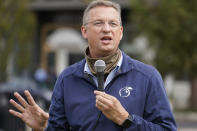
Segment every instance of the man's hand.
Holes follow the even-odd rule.
[[[102,112],[106,117],[114,122],[119,125],[122,125],[123,121],[127,119],[129,114],[121,104],[115,97],[100,91],[94,91],[94,92],[96,96],[96,106],[99,110],[103,111]]]
[[[9,111],[11,114],[17,117],[18,117],[24,121],[28,126],[32,128],[36,131],[43,131],[45,127],[46,129],[48,118],[49,118],[49,114],[42,110],[35,102],[33,98],[29,92],[30,91],[25,90],[24,93],[27,98],[27,102],[19,93],[15,92],[14,95],[18,100],[21,103],[19,104],[12,99],[10,99],[10,103],[17,109],[21,112],[18,112],[11,109]]]

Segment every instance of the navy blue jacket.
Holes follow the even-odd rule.
[[[164,87],[162,79],[160,75],[157,70],[153,67],[142,63],[138,61],[131,58],[124,53],[123,54],[123,62],[121,67],[114,79],[109,83],[105,89],[105,92],[117,98],[125,109],[132,115],[134,119],[132,124],[130,128],[126,129],[126,131],[176,131],[176,124],[171,111],[166,93]],[[47,128],[44,130],[49,131],[92,131],[96,123],[98,115],[100,112],[95,106],[95,97],[94,92],[97,88],[91,78],[86,74],[84,72],[85,58],[83,60],[69,67],[61,73],[55,85],[52,97],[51,105],[49,111],[50,115]],[[96,131],[123,131],[123,129],[119,126],[101,114],[101,116],[96,127]]]

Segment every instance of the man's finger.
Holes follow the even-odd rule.
[[[17,109],[21,112],[24,112],[24,108],[13,100],[11,99],[10,98],[10,103]]]
[[[41,114],[44,119],[47,120],[49,119],[49,114],[45,112],[44,112]]]
[[[10,108],[9,113],[10,113],[15,116],[21,119],[22,119],[22,114],[11,109]]]
[[[100,95],[104,96],[103,97],[109,100],[114,100],[115,102],[116,98],[115,97],[105,93],[104,93]]]
[[[98,95],[96,96],[96,100],[97,100],[101,103],[105,105],[108,105],[112,102],[110,100],[105,98],[105,97]]]
[[[107,105],[104,104],[98,100],[96,100],[96,107],[102,111],[107,108]]]
[[[25,90],[24,93],[27,98],[29,104],[33,106],[33,105],[37,105],[36,104],[33,98],[28,90]]]
[[[15,92],[14,95],[25,108],[29,105],[28,104],[26,101],[19,93]]]
[[[111,104],[116,101],[118,100],[113,96],[110,95],[103,92],[97,91],[95,91],[96,96],[96,100],[97,99],[103,103],[104,104]]]
[[[94,91],[95,95],[102,95],[100,96],[104,97],[108,99],[112,99],[114,97],[104,92],[98,91]]]

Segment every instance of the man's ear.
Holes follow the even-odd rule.
[[[81,33],[85,40],[86,38],[87,40],[87,31],[85,26],[83,24],[81,27]]]
[[[123,26],[121,26],[121,31],[120,29],[121,33],[120,31],[121,34],[120,39],[121,41],[123,37]]]

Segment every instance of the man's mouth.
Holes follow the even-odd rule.
[[[101,41],[104,43],[108,43],[113,39],[109,36],[105,36],[101,38]]]

